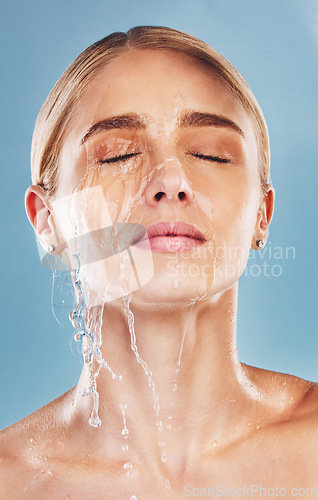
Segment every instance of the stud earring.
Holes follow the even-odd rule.
[[[264,240],[256,240],[256,245],[259,249],[263,248],[265,244]]]
[[[54,250],[54,246],[53,245],[49,245],[47,248],[47,253],[52,253]]]

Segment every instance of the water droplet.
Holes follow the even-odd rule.
[[[130,500],[137,500],[137,496],[133,495],[130,497]]]
[[[162,425],[162,421],[157,421],[156,424],[159,431],[160,432],[162,432],[163,428]]]
[[[159,447],[164,447],[165,446],[165,442],[160,442],[158,443]]]
[[[173,390],[174,392],[177,391],[177,385],[176,381],[173,385]]]
[[[123,466],[124,469],[131,469],[132,468],[132,464],[130,463],[125,463]]]
[[[129,432],[127,428],[123,428],[125,429],[122,429],[121,434],[125,436],[125,437],[129,435]]]
[[[52,477],[54,477],[55,473],[52,471],[48,471],[48,475]]]
[[[89,424],[94,427],[97,427],[101,425],[101,421],[99,417],[98,416],[94,416],[89,419]]]
[[[170,490],[170,484],[169,479],[166,479],[165,486],[166,489],[169,490]]]
[[[256,430],[258,430],[262,428],[264,426],[262,425],[257,425],[256,428]]]
[[[171,430],[172,427],[169,423],[167,426],[167,430]]]
[[[127,451],[129,448],[127,444],[125,445],[123,445],[122,448],[123,451]]]
[[[248,426],[252,426],[251,425],[250,421],[249,423],[247,423]]]
[[[166,457],[166,452],[165,449],[162,453],[161,457],[161,461],[164,462],[166,462],[167,456]]]
[[[218,444],[217,440],[213,440],[212,443],[211,442],[213,448],[215,448],[219,445]]]
[[[230,401],[231,403],[235,403],[235,399],[233,397]]]

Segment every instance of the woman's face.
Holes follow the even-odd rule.
[[[189,301],[218,293],[235,283],[245,267],[250,247],[256,233],[259,208],[262,200],[257,157],[257,147],[252,120],[236,97],[212,73],[189,56],[167,51],[130,50],[115,59],[98,75],[80,99],[67,127],[60,158],[58,184],[53,215],[60,237],[65,241],[80,242],[81,277],[93,297],[112,299],[131,291],[133,300],[156,302]],[[109,251],[106,233],[99,231],[117,222],[124,231],[124,252]],[[142,243],[133,244],[125,232],[137,224],[149,229]],[[201,235],[193,233],[176,221],[193,226]],[[93,257],[88,255],[93,247],[97,248]],[[167,225],[152,226],[162,222],[172,223]]]

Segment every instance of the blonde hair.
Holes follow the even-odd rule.
[[[64,132],[75,105],[85,89],[102,69],[117,56],[130,49],[141,49],[170,50],[189,55],[205,65],[218,77],[225,82],[227,86],[238,98],[253,119],[256,128],[255,132],[258,144],[259,170],[262,189],[266,193],[266,184],[269,178],[270,162],[269,140],[266,123],[261,109],[249,86],[240,74],[229,61],[206,43],[188,34],[167,27],[145,26],[140,26],[130,29],[127,33],[121,32],[116,32],[91,45],[77,57],[75,61],[70,65],[57,82],[44,103],[37,118],[33,136],[31,154],[31,162],[32,182],[43,187],[49,196],[53,195],[57,186],[58,160]]]

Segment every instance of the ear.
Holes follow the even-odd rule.
[[[25,194],[25,206],[27,215],[36,233],[43,248],[44,248],[46,252],[49,245],[53,245],[54,249],[53,254],[59,254],[62,250],[59,243],[59,239],[56,231],[49,200],[47,194],[41,186],[35,185],[31,185],[27,190]]]
[[[274,209],[274,204],[275,192],[273,186],[267,183],[266,188],[266,194],[262,195],[262,200],[258,212],[256,224],[251,246],[254,250],[258,250],[259,248],[256,244],[256,240],[263,240],[265,244],[268,234],[269,225],[271,221]]]

